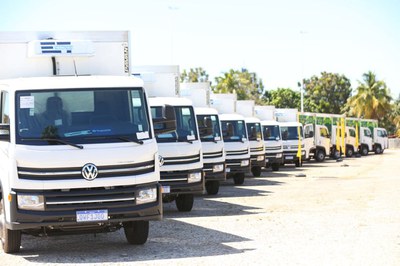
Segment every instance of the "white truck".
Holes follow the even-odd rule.
[[[339,158],[341,154],[345,152],[344,135],[340,132],[344,132],[344,116],[345,115],[320,113],[316,113],[317,123],[323,124],[327,127],[330,137],[330,156],[335,159]]]
[[[218,193],[220,185],[220,182],[226,181],[225,162],[225,155],[224,144],[222,136],[221,125],[218,112],[216,109],[210,107],[210,96],[211,90],[209,82],[187,82],[180,85],[181,96],[192,100],[195,109],[202,147],[204,167],[203,169],[205,176],[205,186],[206,190],[209,195],[214,195]]]
[[[130,76],[129,47],[129,32],[0,32],[0,91],[1,95],[0,154],[0,235],[4,253],[14,253],[20,251],[21,233],[37,236],[109,232],[123,228],[129,244],[143,244],[148,240],[149,220],[161,220],[162,213],[161,187],[159,183],[159,169],[158,150],[143,82]]]
[[[299,122],[303,125],[305,146],[310,157],[312,156],[317,162],[321,162],[325,160],[325,157],[330,155],[331,145],[331,137],[328,128],[324,124],[324,117],[320,116],[317,113],[301,112],[299,114]]]
[[[365,122],[362,122],[362,119],[356,118],[346,117],[346,155],[350,157],[352,156],[354,152],[359,152],[363,156],[368,155],[369,151],[373,151],[373,139],[371,130]]]
[[[250,162],[250,147],[244,116],[235,113],[236,94],[211,94],[211,107],[217,109],[220,115],[225,152],[226,152],[226,170],[228,178],[233,178],[234,184],[239,185],[244,183],[246,173],[250,172],[251,167]]]
[[[265,147],[265,151],[266,163],[265,167],[271,167],[273,171],[278,171],[280,166],[283,162],[283,149],[281,132],[279,124],[276,120],[275,113],[275,106],[257,106],[256,104],[255,108],[255,116],[259,118],[261,122]]]
[[[261,121],[259,118],[255,117],[255,104],[254,100],[236,100],[236,113],[243,115],[245,119],[248,135],[250,147],[251,165],[251,171],[254,177],[258,177],[261,176],[262,168],[266,166],[265,155],[265,145],[263,139],[263,134],[262,130]]]
[[[386,129],[378,127],[378,120],[374,119],[360,119],[360,128],[369,128],[369,129],[372,134],[372,150],[368,150],[376,153],[374,154],[380,154],[384,152],[384,150],[388,148],[388,137]]]
[[[166,65],[162,66],[152,65],[146,66],[134,66],[133,71],[134,75],[138,75],[143,79],[145,89],[149,96],[149,100],[153,122],[162,120],[164,108],[171,109],[175,115],[176,129],[170,131],[160,130],[155,126],[156,137],[160,156],[162,163],[160,170],[160,180],[163,190],[163,202],[170,202],[175,201],[177,209],[182,212],[187,212],[192,210],[194,202],[194,195],[199,194],[203,194],[204,190],[203,159],[202,150],[195,111],[193,106],[191,100],[180,97],[179,66],[173,65]]]
[[[300,167],[304,161],[309,159],[309,147],[306,147],[305,144],[303,132],[303,128],[302,124],[298,120],[298,113],[297,109],[291,108],[287,109],[283,108],[277,108],[275,112],[276,118],[280,125],[283,143],[283,164],[294,163],[296,167]]]

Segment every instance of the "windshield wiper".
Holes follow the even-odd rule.
[[[145,143],[141,140],[137,139],[133,139],[123,136],[96,136],[92,137],[87,137],[84,139],[118,139],[127,142],[132,142],[143,145],[141,144]]]
[[[85,148],[81,145],[77,144],[57,138],[22,138],[21,141],[53,141],[67,145],[72,146],[76,148],[82,149]]]

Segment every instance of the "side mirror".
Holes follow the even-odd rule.
[[[154,118],[153,119],[154,128],[155,134],[160,134],[167,133],[175,131],[177,127],[176,123],[176,119],[174,107],[170,105],[165,105],[162,109],[162,117]]]
[[[10,139],[10,125],[8,124],[0,124],[0,141],[8,141],[9,143]]]
[[[275,140],[278,141],[280,140],[280,137],[276,137]]]
[[[310,131],[308,136],[310,137],[308,138],[313,138],[314,136],[314,132],[312,131]]]

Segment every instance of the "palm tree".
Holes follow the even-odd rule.
[[[359,81],[359,85],[357,88],[357,93],[349,99],[348,104],[350,116],[351,115],[361,118],[382,120],[391,113],[392,106],[391,103],[392,98],[388,89],[384,81],[377,80],[375,73],[370,71],[363,74],[363,82]]]

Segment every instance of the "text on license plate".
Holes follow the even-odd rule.
[[[83,222],[100,221],[104,221],[108,220],[108,210],[86,210],[84,211],[76,211],[76,218],[77,222]]]
[[[290,160],[294,158],[293,156],[286,156],[285,158]]]
[[[162,192],[163,194],[168,193],[170,193],[170,186],[162,186]]]

